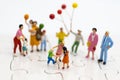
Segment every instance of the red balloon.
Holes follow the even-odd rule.
[[[54,19],[55,17],[55,15],[54,14],[50,14],[49,17],[50,19]]]
[[[66,4],[62,4],[61,8],[64,9],[66,9]]]
[[[57,12],[59,15],[62,14],[62,10],[59,9]]]

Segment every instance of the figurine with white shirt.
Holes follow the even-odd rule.
[[[47,40],[46,30],[44,30],[42,31],[41,42],[41,47],[40,51],[44,51],[42,50],[46,51],[47,50],[46,45],[47,47],[48,38]]]
[[[77,30],[77,33],[76,33],[71,30],[70,31],[74,36],[75,34],[75,40],[72,46],[72,52],[71,53],[75,55],[77,55],[78,48],[80,43],[80,39],[82,41],[82,45],[84,45],[84,41],[83,37],[81,33],[82,31],[81,30]],[[75,49],[75,50],[74,51],[74,49]]]

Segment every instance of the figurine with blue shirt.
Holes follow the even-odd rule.
[[[108,53],[107,53],[109,49],[113,46],[113,42],[110,36],[109,37],[109,33],[110,32],[106,31],[101,44],[101,48],[100,59],[98,59],[98,63],[103,62],[103,65],[106,65],[107,61],[107,59]]]

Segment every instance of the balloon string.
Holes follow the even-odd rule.
[[[69,32],[69,31],[64,21],[62,16],[61,15],[61,19],[56,18],[56,20],[61,22],[61,24],[62,22],[67,32]]]
[[[68,16],[69,16],[69,17],[71,21],[71,16],[68,12],[67,10],[65,11]]]
[[[70,25],[70,29],[72,29],[72,26],[73,22],[72,24],[73,20],[74,9],[73,8],[72,13]]]
[[[67,32],[69,32],[67,27],[61,14],[62,21],[65,28]]]

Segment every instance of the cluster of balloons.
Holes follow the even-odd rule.
[[[65,5],[67,4],[62,4],[61,7],[62,8],[57,10],[57,14],[60,15],[62,14],[62,10],[65,10],[67,6]],[[54,15],[53,13],[49,15],[49,17],[52,21],[55,17],[55,13]],[[75,1],[72,5],[73,8],[77,8],[78,6],[78,5]]]

